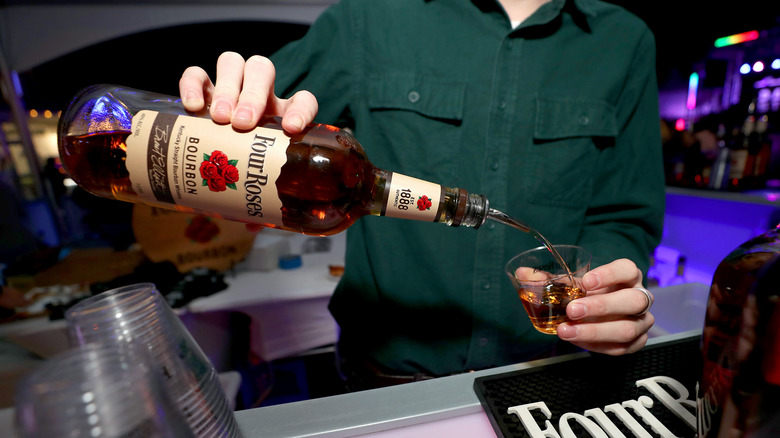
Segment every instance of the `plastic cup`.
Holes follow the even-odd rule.
[[[160,370],[165,384],[197,437],[235,437],[240,435],[233,415],[215,369],[186,328],[153,284],[149,283],[139,283],[107,291],[79,302],[68,310],[65,315],[72,344],[81,345],[90,343],[127,344],[139,345],[146,349],[153,364]]]
[[[568,319],[566,315],[566,306],[572,301],[587,295],[581,284],[582,276],[589,271],[592,257],[588,251],[581,247],[569,245],[554,245],[553,247],[570,271],[567,270],[547,247],[543,246],[526,251],[512,258],[507,264],[505,270],[517,290],[520,299],[535,329],[546,334],[557,334],[557,326]]]
[[[90,344],[68,350],[47,360],[21,379],[17,386],[16,394],[15,425],[18,437],[27,438],[78,437],[90,438],[143,436],[173,438],[194,436],[178,407],[162,383],[162,379],[156,370],[149,367],[145,352],[126,346]]]

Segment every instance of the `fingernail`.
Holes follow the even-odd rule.
[[[572,339],[576,337],[578,333],[578,328],[575,326],[567,324],[562,324],[557,327],[557,333],[560,338],[565,340],[568,339]]]
[[[291,115],[286,118],[288,124],[293,126],[294,127],[299,131],[303,129],[304,128],[303,123],[303,121],[301,117],[296,115]]]
[[[202,100],[196,92],[192,90],[186,91],[183,97],[183,100],[185,104],[193,105],[197,105],[198,104],[202,105]]]
[[[233,117],[233,121],[237,121],[251,123],[253,114],[251,110],[247,108],[243,107],[239,107]]]
[[[584,317],[587,312],[587,307],[584,305],[579,303],[573,302],[568,306],[567,313],[570,318],[574,319],[578,319]]]
[[[596,288],[599,284],[599,279],[597,274],[589,273],[582,277],[582,285],[586,290],[590,290]]]
[[[214,105],[212,109],[213,113],[225,116],[229,118],[231,114],[231,108],[229,104],[227,102],[223,101],[219,101],[214,104]]]

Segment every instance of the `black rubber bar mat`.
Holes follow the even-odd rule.
[[[561,437],[570,436],[583,437],[600,436],[594,427],[600,429],[607,436],[620,436],[617,431],[629,438],[636,436],[663,437],[669,435],[680,437],[695,437],[695,385],[699,378],[700,350],[700,336],[691,337],[648,346],[634,354],[621,356],[592,355],[530,369],[476,378],[474,389],[498,436],[506,438],[522,437],[535,438],[540,436]],[[530,405],[513,413],[508,412],[509,407]],[[637,428],[643,429],[647,435],[632,432]],[[525,416],[531,430],[520,418],[521,414]],[[651,379],[640,386],[636,383],[645,379]],[[545,413],[541,401],[550,412]],[[642,412],[642,405],[648,412]],[[549,434],[539,433],[546,430]]]

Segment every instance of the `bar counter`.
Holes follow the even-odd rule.
[[[379,437],[428,437],[433,436],[466,437],[494,436],[495,433],[474,389],[475,378],[522,370],[526,370],[590,356],[586,351],[573,354],[511,365],[485,370],[396,386],[293,403],[239,411],[235,414],[244,438],[265,437],[339,437],[356,436]],[[649,346],[700,338],[701,330],[692,330],[650,339]]]

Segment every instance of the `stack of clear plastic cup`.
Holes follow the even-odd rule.
[[[225,437],[239,437],[240,433],[215,369],[161,294],[152,283],[141,283],[110,290],[84,300],[70,308],[65,315],[72,344],[79,345],[94,343],[128,343],[145,347],[154,365],[159,368],[167,387],[194,433],[198,438]]]
[[[194,436],[175,402],[162,383],[162,376],[155,370],[150,368],[144,351],[134,350],[126,346],[114,346],[99,344],[90,344],[68,350],[49,359],[22,378],[17,385],[16,398],[16,429],[18,436],[26,438],[79,437],[127,437],[136,436],[174,438]]]

